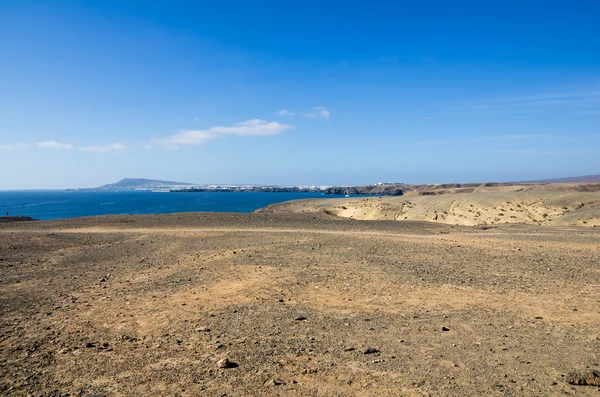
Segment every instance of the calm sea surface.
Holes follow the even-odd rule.
[[[28,216],[36,219],[45,220],[88,216],[122,214],[148,214],[203,211],[226,212],[251,212],[256,209],[276,203],[295,199],[341,197],[319,193],[253,193],[231,192],[166,193],[144,192],[90,192],[68,191],[0,191],[0,216],[5,215],[8,210],[10,216]]]

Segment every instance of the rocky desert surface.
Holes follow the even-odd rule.
[[[321,211],[305,213],[193,214],[99,217],[46,222],[0,223],[0,394],[8,396],[475,396],[599,396],[600,355],[600,231],[599,227],[518,225],[455,226],[438,222],[396,221],[365,221],[335,217]],[[489,199],[509,219],[527,199],[518,197],[499,203]],[[455,217],[471,208],[468,200],[453,207]],[[383,204],[392,198],[371,200]],[[582,208],[591,206],[591,195]]]

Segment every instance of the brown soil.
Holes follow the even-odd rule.
[[[83,396],[94,393],[109,396],[202,396],[297,395],[318,396],[519,396],[598,395],[598,387],[569,385],[567,374],[599,369],[600,358],[600,229],[594,228],[518,225],[469,227],[419,222],[356,221],[323,215],[223,214],[179,214],[175,215],[103,217],[49,222],[8,223],[0,225],[0,395]]]

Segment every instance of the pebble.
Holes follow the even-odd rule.
[[[596,370],[587,369],[585,370],[579,370],[568,373],[566,378],[566,382],[572,385],[585,386],[600,386],[600,371]]]
[[[231,361],[227,358],[223,358],[223,359],[218,360],[216,364],[218,368],[222,368],[222,369],[231,367],[232,365]]]
[[[378,349],[374,348],[369,348],[362,352],[365,354],[370,354],[379,353],[380,351]]]
[[[442,326],[442,331],[450,331],[450,329],[448,327],[444,326]]]
[[[282,385],[282,382],[280,380],[276,380],[274,379],[269,381],[265,384],[267,385],[272,386],[277,386]]]
[[[209,332],[211,331],[210,328],[204,327],[198,327],[197,329],[196,327],[196,332]]]

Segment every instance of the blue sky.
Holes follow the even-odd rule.
[[[131,176],[201,183],[330,184],[362,184],[384,181],[415,183],[522,180],[600,173],[600,13],[600,3],[593,1],[344,1],[218,1],[56,1],[0,0],[0,189],[91,187]]]

